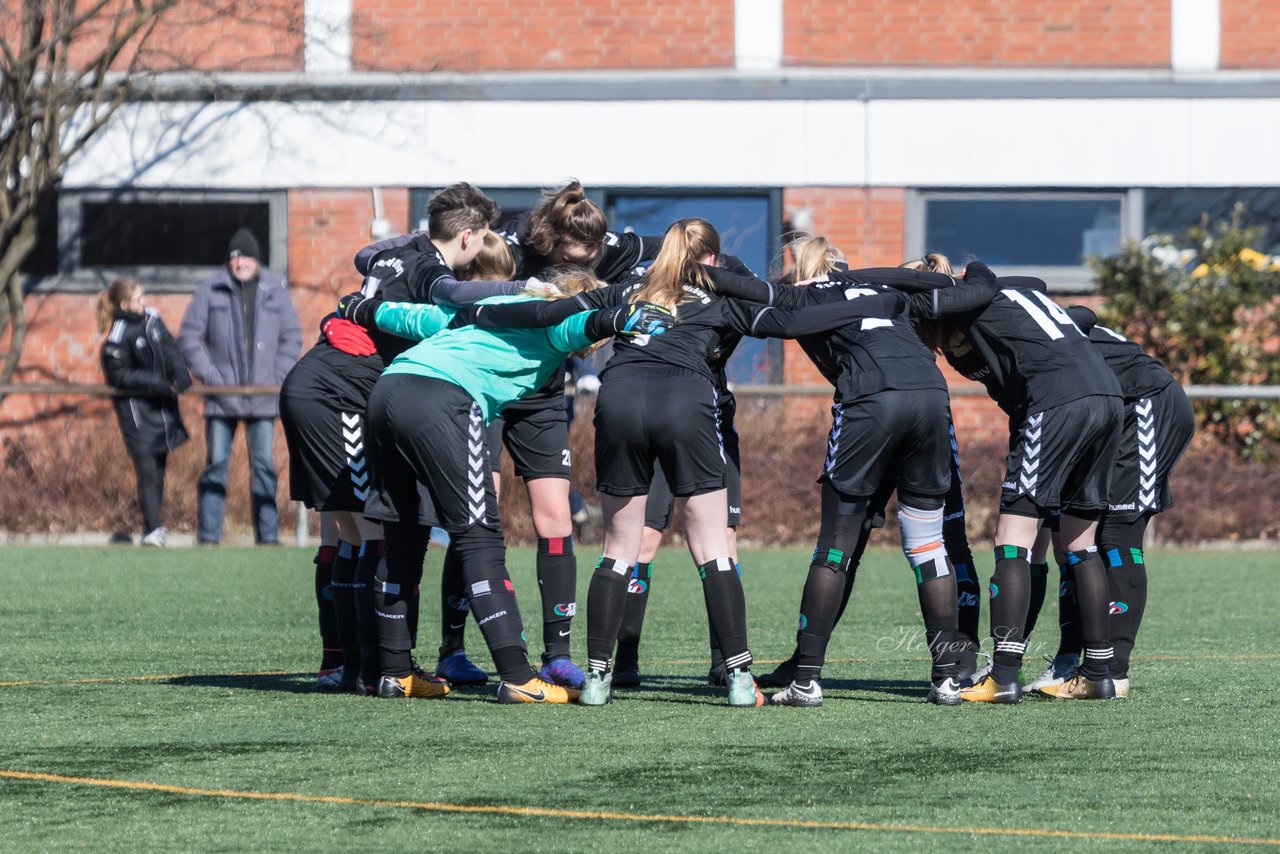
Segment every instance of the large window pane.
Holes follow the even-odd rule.
[[[617,194],[610,197],[610,227],[616,229],[628,228],[642,234],[661,236],[672,222],[682,218],[696,216],[710,221],[720,234],[723,251],[738,257],[760,276],[767,275],[771,251],[771,197],[767,194],[717,195],[635,194]],[[767,383],[780,371],[777,347],[771,347],[767,341],[745,337],[738,346],[726,369],[729,380],[736,383]]]
[[[977,256],[993,266],[1044,267],[1073,267],[1083,265],[1088,257],[1113,255],[1119,248],[1122,234],[1122,211],[1120,198],[1057,198],[1012,196],[1008,198],[930,198],[926,200],[925,220],[926,224],[925,243],[927,251],[937,251],[960,263]]]
[[[1261,229],[1259,245],[1253,247],[1269,254],[1280,252],[1280,188],[1161,188],[1144,190],[1145,234],[1167,234],[1179,239],[1183,237],[1187,228],[1199,224],[1204,216],[1210,221],[1229,220],[1237,203],[1245,206],[1244,224]]]
[[[225,262],[229,241],[239,227],[249,227],[257,238],[263,253],[262,263],[270,267],[270,210],[267,202],[144,202],[86,201],[82,206],[81,220],[83,245],[79,264],[84,267],[186,266],[215,267]]]

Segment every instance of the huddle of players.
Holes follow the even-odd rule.
[[[734,547],[726,478],[737,462],[722,368],[743,334],[795,338],[836,390],[821,496],[822,525],[804,589],[795,654],[761,682],[783,686],[771,703],[821,706],[821,672],[827,641],[847,602],[859,558],[890,494],[897,491],[904,553],[914,572],[933,662],[928,699],[941,704],[1020,701],[1019,666],[1044,588],[1041,527],[1051,524],[1061,571],[1062,649],[1036,690],[1072,700],[1127,694],[1127,661],[1146,595],[1141,536],[1147,516],[1168,506],[1167,473],[1191,436],[1189,405],[1166,370],[1080,309],[1074,318],[1048,299],[1039,280],[1001,279],[976,261],[958,279],[940,255],[898,268],[848,271],[836,249],[817,237],[793,243],[796,284],[763,282],[721,252],[714,228],[699,218],[674,223],[662,240],[606,232],[603,216],[575,182],[554,192],[492,240],[493,203],[468,185],[449,187],[428,205],[428,232],[369,246],[356,258],[366,284],[324,322],[322,338],[285,383],[282,398],[294,497],[338,518],[340,541],[321,548],[315,577],[325,648],[321,686],[388,696],[445,696],[451,684],[482,684],[488,677],[466,657],[462,633],[468,611],[475,615],[500,674],[499,701],[604,704],[616,688],[639,684],[638,639],[654,550],[674,495],[685,507],[687,541],[703,582],[713,647],[712,681],[726,687],[732,705],[763,705],[747,647],[745,606]],[[978,591],[963,527],[958,461],[945,383],[934,361],[935,349],[986,389],[1010,416],[1011,436],[990,595],[994,653],[990,667],[976,671]],[[604,544],[589,589],[587,672],[580,671],[567,655],[577,573],[568,510],[569,451],[561,364],[569,352],[616,334],[596,405],[596,462],[605,518]],[[535,522],[546,653],[537,675],[528,664],[522,624],[506,569],[492,477],[500,412],[502,438],[529,487]],[[442,578],[442,646],[434,676],[413,663],[422,562],[432,524],[452,535]],[[334,620],[324,619],[330,592]]]

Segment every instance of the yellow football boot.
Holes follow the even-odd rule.
[[[443,698],[451,691],[447,682],[418,672],[404,677],[382,676],[377,689],[378,696],[384,698]]]
[[[1077,675],[1059,685],[1047,685],[1037,690],[1040,695],[1059,699],[1074,700],[1114,699],[1117,695],[1113,681],[1109,678],[1098,680],[1089,680],[1081,674]]]
[[[550,683],[536,677],[525,683],[516,684],[503,681],[499,684],[497,692],[497,702],[506,704],[525,703],[567,704],[576,701],[579,696],[579,691]]]
[[[1009,683],[998,683],[991,674],[987,673],[976,684],[960,689],[960,697],[962,701],[998,704],[1016,704],[1022,701],[1022,687],[1016,679]]]

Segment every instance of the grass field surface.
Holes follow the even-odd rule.
[[[1155,552],[1150,555],[1151,599],[1133,667],[1131,700],[1101,703],[1028,700],[1018,707],[933,707],[923,702],[928,669],[911,575],[900,553],[872,552],[859,572],[853,603],[830,646],[823,709],[730,709],[719,690],[706,687],[706,625],[696,573],[686,554],[664,550],[656,563],[641,662],[646,684],[603,708],[502,706],[492,702],[493,688],[459,690],[445,700],[392,701],[320,694],[311,689],[318,648],[309,553],[292,549],[143,550],[5,547],[0,553],[0,850],[256,850],[716,850],[806,847],[827,850],[1128,849],[1157,846],[1191,850],[1280,846],[1280,642],[1276,552]],[[743,555],[753,652],[767,663],[789,654],[808,553],[798,550],[754,550]],[[509,558],[535,655],[540,651],[533,552],[515,549]],[[439,550],[430,552],[426,574],[420,660],[434,665]],[[1056,603],[1049,602],[1023,674],[1033,678],[1056,645]],[[480,666],[491,667],[478,632],[470,627],[468,645]],[[574,658],[584,658],[585,620],[575,621]],[[580,604],[595,556],[580,557]]]

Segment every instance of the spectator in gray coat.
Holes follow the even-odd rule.
[[[278,386],[299,357],[301,346],[300,326],[285,282],[262,266],[258,240],[248,228],[240,228],[230,240],[227,264],[198,289],[181,322],[179,344],[194,376],[207,386]],[[256,543],[261,545],[278,543],[277,475],[273,461],[274,429],[279,410],[277,394],[208,396],[205,400],[207,463],[198,483],[198,542],[216,545],[222,536],[229,456],[237,424],[244,421],[248,443],[251,471],[250,487]]]

